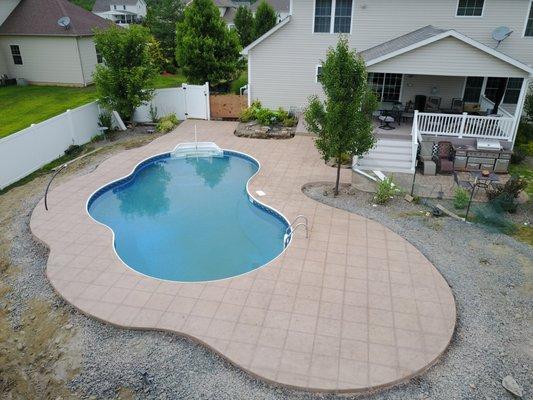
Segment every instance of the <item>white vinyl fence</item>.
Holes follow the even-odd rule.
[[[71,145],[79,145],[89,142],[93,136],[99,133],[98,126],[99,107],[95,101],[80,107],[61,114],[8,136],[0,140],[0,189],[5,187],[21,179],[64,154],[65,150]]]
[[[65,150],[71,145],[80,145],[89,142],[92,137],[100,133],[98,126],[99,107],[97,103],[93,102],[61,114],[8,136],[0,140],[0,189],[5,187],[21,179],[64,154]],[[201,86],[184,85],[180,88],[162,89],[156,90],[152,102],[158,108],[158,117],[173,113],[181,120],[188,118],[209,119],[209,87],[207,83]],[[148,112],[149,104],[138,108],[134,115],[134,122],[147,122],[151,120]]]
[[[203,85],[193,85],[183,84],[182,87],[156,90],[152,101],[138,108],[135,112],[133,118],[134,122],[151,122],[150,109],[150,105],[157,110],[157,117],[161,117],[173,113],[181,120],[190,118],[207,120],[210,118],[209,101],[209,85],[207,83]]]

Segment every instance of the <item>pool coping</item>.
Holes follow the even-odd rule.
[[[55,291],[75,308],[84,314],[106,323],[109,323],[117,327],[140,330],[152,330],[176,333],[180,335],[191,339],[206,346],[234,365],[255,377],[269,382],[273,384],[294,389],[314,392],[335,393],[363,393],[370,392],[393,386],[420,374],[435,364],[446,350],[453,337],[457,315],[453,294],[446,284],[452,304],[447,309],[453,314],[448,316],[453,324],[450,331],[447,335],[447,340],[438,353],[433,354],[433,358],[429,362],[425,362],[422,367],[408,374],[404,374],[397,379],[391,380],[382,384],[365,386],[360,388],[326,388],[309,386],[295,385],[277,380],[264,375],[236,360],[226,351],[222,351],[218,349],[210,343],[197,335],[178,329],[170,329],[159,327],[135,326],[133,322],[125,324],[117,323],[109,318],[103,318],[88,310],[84,306],[83,302],[76,301],[65,292],[65,288],[57,287],[57,277],[51,275],[51,265],[47,265],[46,271],[46,275]],[[35,226],[35,222],[42,213],[42,200],[36,207],[31,218],[31,230],[33,235],[41,242],[51,249],[51,257],[55,246],[50,244],[43,238],[46,234],[36,232],[40,228]],[[254,197],[249,187],[253,179],[256,178],[261,170],[261,163],[255,158],[244,152],[245,155],[255,159],[259,165],[258,171],[252,176],[248,180],[246,185],[249,196]],[[84,210],[89,216],[93,222],[103,226],[112,232],[112,244],[114,241],[114,234],[113,230],[105,225],[100,223],[92,218],[88,212],[87,208],[88,200],[94,195],[90,194],[86,199]],[[237,277],[250,274],[263,269],[268,266],[272,266],[272,261],[262,266]],[[288,221],[290,221],[283,212],[279,211],[273,207],[265,204],[266,207],[273,209]],[[132,269],[124,263],[119,258],[123,266],[127,267],[128,271],[141,275],[146,276],[139,272]],[[60,186],[52,191],[57,193],[60,189],[69,183]],[[197,282],[182,282],[181,285],[188,284],[197,284]],[[238,278],[236,277],[222,279],[230,281]],[[285,253],[289,246],[286,246],[284,250],[278,257]],[[111,157],[111,159],[118,157],[123,152]],[[153,144],[148,144],[142,148],[149,148]],[[102,186],[107,186],[112,182],[106,182]],[[148,279],[158,280],[158,278],[148,277]],[[83,180],[84,176],[76,178]],[[87,175],[93,175],[94,171]],[[361,221],[367,219],[361,217]],[[135,167],[130,171],[134,172]],[[93,193],[98,192],[97,188]],[[114,180],[117,182],[120,178]],[[141,161],[136,164],[143,163]],[[110,168],[108,164],[106,168]],[[433,267],[437,273],[439,272]],[[442,279],[442,275],[438,274]],[[312,140],[308,138],[305,140]],[[153,158],[153,156],[146,158]]]

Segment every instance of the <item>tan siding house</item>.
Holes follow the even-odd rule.
[[[109,26],[109,22],[65,0],[8,0],[10,7],[4,4],[0,7],[0,70],[10,78],[22,79],[33,84],[85,86],[92,82],[92,74],[97,63],[96,51],[93,40],[93,30],[97,28],[104,29]],[[69,17],[68,26],[60,26],[57,21],[62,17]]]

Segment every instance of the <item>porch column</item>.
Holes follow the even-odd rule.
[[[520,94],[517,105],[515,113],[514,123],[512,131],[512,135],[508,139],[509,142],[513,142],[511,148],[514,148],[514,145],[518,128],[521,118],[529,85],[530,78],[524,78],[523,81]]]

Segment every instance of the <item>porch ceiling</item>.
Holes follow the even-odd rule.
[[[533,69],[527,65],[461,34],[453,30],[444,30],[430,26],[428,26],[364,51],[360,54],[365,58],[369,72],[406,73],[410,74],[456,76],[477,76],[516,77],[527,78],[533,76]]]

